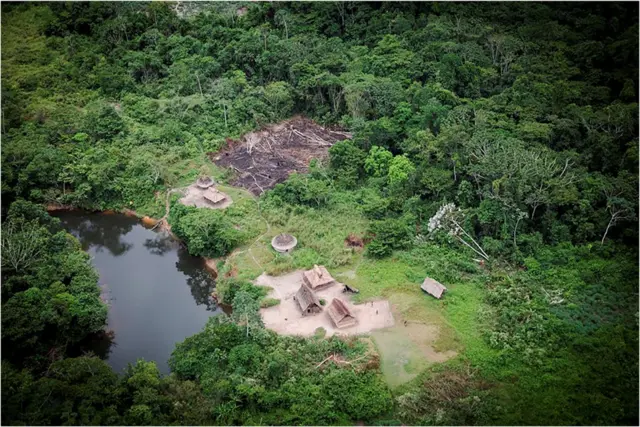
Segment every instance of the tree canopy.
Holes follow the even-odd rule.
[[[5,3],[2,8],[1,196],[2,200],[2,419],[7,424],[344,424],[360,421],[383,424],[636,424],[638,411],[638,4],[631,2],[542,3],[349,2],[101,2]],[[378,361],[360,340],[285,338],[263,328],[258,311],[264,296],[242,277],[218,285],[234,307],[233,315],[211,320],[202,331],[177,346],[170,361],[172,375],[162,376],[152,361],[140,361],[119,377],[98,357],[78,350],[88,338],[104,332],[107,314],[88,255],[43,207],[63,206],[96,210],[127,209],[161,218],[166,203],[171,206],[168,223],[194,256],[222,257],[259,236],[250,221],[268,221],[276,227],[287,221],[301,231],[313,228],[314,244],[302,242],[298,259],[276,258],[284,270],[325,260],[341,267],[354,253],[333,230],[355,218],[362,227],[363,262],[426,267],[440,260],[454,276],[477,288],[483,302],[469,322],[483,324],[482,342],[494,351],[492,359],[476,356],[470,343],[454,362],[422,372],[416,381],[392,392],[383,381]],[[314,159],[307,175],[294,174],[250,204],[219,212],[177,205],[169,190],[190,181],[229,140],[294,115],[304,115],[323,125],[347,129],[353,136],[330,147],[326,161]],[[363,363],[315,367],[331,354]],[[329,250],[322,244],[336,240],[340,248]],[[465,302],[451,298],[454,312]],[[413,282],[416,272],[400,272]]]

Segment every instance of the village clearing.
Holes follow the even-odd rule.
[[[325,209],[303,208],[289,209],[272,206],[261,208],[255,185],[241,187],[219,184],[218,188],[233,198],[233,205],[224,211],[234,222],[237,228],[255,237],[225,257],[223,271],[243,279],[256,281],[273,288],[272,297],[284,300],[275,293],[286,296],[297,292],[300,285],[300,269],[307,270],[315,264],[325,265],[336,280],[359,289],[361,293],[354,295],[342,294],[340,285],[335,286],[340,298],[349,299],[352,308],[374,303],[374,317],[376,302],[388,301],[386,311],[394,321],[393,326],[369,326],[367,331],[354,333],[370,337],[380,356],[381,368],[386,381],[393,388],[416,379],[419,374],[441,363],[458,363],[456,355],[464,352],[465,356],[474,360],[495,359],[497,352],[489,348],[483,337],[485,327],[478,314],[482,304],[482,277],[475,263],[456,251],[430,245],[415,247],[416,257],[409,253],[380,260],[366,257],[362,249],[351,247],[344,242],[349,235],[364,236],[370,222],[348,202],[337,202]],[[337,330],[325,312],[312,317],[323,317],[324,325],[308,324],[300,333],[294,324],[303,316],[294,304],[296,318],[286,315],[288,326],[280,326],[285,334],[315,335],[332,334],[353,335],[348,328]],[[294,235],[298,240],[298,247],[289,255],[278,254],[271,246],[271,239],[282,232]],[[419,289],[426,276],[432,277],[447,286],[449,290],[440,301]],[[229,176],[223,165],[205,162],[206,172],[218,182],[226,182]],[[177,184],[190,185],[197,177],[197,171],[204,169],[199,163],[184,167],[192,172]],[[298,275],[298,280],[293,280],[288,292],[276,284],[289,274]],[[282,307],[274,306],[260,311],[275,316],[274,323],[279,321],[278,311],[287,305],[286,300],[280,303]],[[320,146],[314,158],[325,157],[328,147]],[[231,146],[240,151],[237,155],[242,158],[242,144],[237,142]],[[325,310],[332,301],[320,295],[326,301]],[[308,169],[303,161],[300,171]],[[235,169],[235,180],[241,176]],[[265,323],[271,322],[267,316]]]
[[[281,334],[288,335],[313,336],[318,328],[323,328],[326,332],[326,336],[339,335],[354,335],[366,333],[376,329],[386,328],[395,325],[389,302],[384,300],[368,302],[364,304],[354,305],[350,300],[350,294],[341,292],[344,286],[339,283],[314,292],[318,299],[327,301],[322,312],[314,315],[303,316],[297,303],[293,298],[303,283],[302,270],[298,270],[291,273],[276,277],[263,274],[256,279],[256,285],[265,286],[272,288],[268,297],[280,299],[280,304],[272,307],[260,309],[266,327]],[[340,298],[345,302],[358,321],[356,325],[341,329],[336,328],[327,313],[327,308],[334,298]]]
[[[205,199],[204,195],[207,190],[199,187],[194,183],[182,190],[184,196],[178,201],[187,206],[193,206],[199,208],[220,209],[224,209],[230,206],[233,202],[232,198],[226,193],[221,192],[219,193],[225,197],[221,202],[213,204]]]
[[[332,286],[315,292],[318,298],[327,301],[323,312],[315,315],[303,316],[293,297],[302,284],[302,269],[280,276],[270,276],[264,273],[255,280],[256,285],[272,288],[268,297],[280,299],[280,304],[272,307],[260,309],[266,327],[281,334],[290,335],[312,336],[317,333],[319,327],[325,330],[326,336],[370,334],[381,357],[381,366],[386,382],[393,388],[412,380],[421,372],[433,364],[446,361],[459,354],[454,350],[448,348],[450,343],[443,344],[440,322],[426,322],[414,320],[406,320],[400,307],[408,301],[399,301],[395,304],[388,300],[368,300],[355,305],[350,293],[342,293],[344,285],[339,282]],[[344,300],[358,320],[358,325],[342,329],[336,328],[327,314],[326,308],[334,297]],[[346,271],[353,279],[354,271]],[[418,296],[422,298],[427,298],[426,294]]]

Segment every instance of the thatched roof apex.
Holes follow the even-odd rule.
[[[214,185],[214,182],[212,178],[208,176],[203,176],[205,177],[199,177],[196,182],[197,186],[202,189],[206,189]]]
[[[285,233],[281,233],[273,238],[271,243],[274,248],[278,251],[287,251],[294,248],[297,244],[297,240],[294,236]]]
[[[303,277],[306,283],[313,289],[318,289],[316,288],[332,285],[335,281],[326,268],[323,266],[314,265],[314,267],[310,270],[308,270],[303,273]]]

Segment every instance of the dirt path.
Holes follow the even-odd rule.
[[[159,227],[166,230],[170,231],[170,226],[167,220],[169,214],[170,208],[170,195],[175,192],[176,193],[180,193],[184,190],[179,188],[180,189],[168,189],[166,194],[165,201],[165,214],[156,223],[151,230]]]

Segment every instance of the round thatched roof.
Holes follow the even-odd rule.
[[[208,177],[201,177],[197,179],[196,184],[199,188],[204,189],[206,189],[210,187],[214,184],[214,182],[212,178],[207,176]]]
[[[279,252],[290,252],[297,244],[297,240],[293,235],[283,233],[276,236],[272,239],[271,244],[274,249]]]

